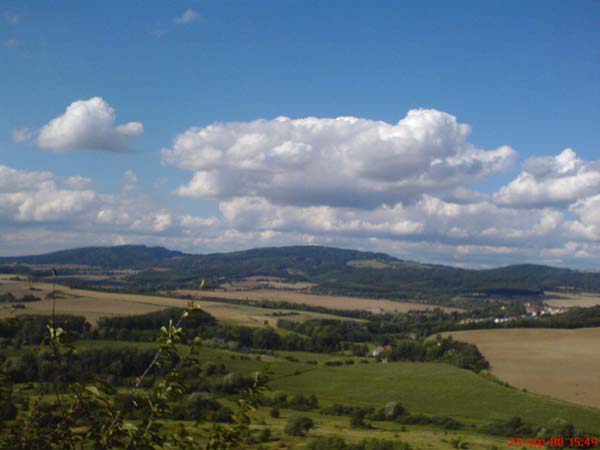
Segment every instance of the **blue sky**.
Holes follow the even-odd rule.
[[[403,258],[476,266],[497,265],[525,260],[594,268],[600,265],[595,255],[600,243],[600,215],[592,214],[600,199],[600,170],[597,163],[600,140],[600,3],[596,1],[315,2],[305,1],[226,1],[52,2],[4,1],[0,7],[0,100],[0,165],[4,166],[4,190],[0,189],[0,254],[36,253],[64,247],[127,242],[158,244],[194,253],[303,242],[387,251]],[[70,138],[71,129],[42,130],[74,103],[95,98],[101,102],[77,104],[92,114],[77,126],[90,132]],[[264,139],[241,157],[226,136],[257,135],[245,129],[258,119],[266,120],[258,129]],[[430,111],[405,122],[398,133],[420,138],[389,140],[373,136],[405,119],[411,110]],[[322,119],[351,116],[366,122],[359,126],[332,124],[319,137],[309,134]],[[187,148],[176,137],[196,126],[200,130],[214,123],[222,123],[224,128],[194,135]],[[471,127],[469,135],[447,129],[448,118]],[[99,123],[99,114],[112,108],[114,123]],[[113,127],[132,122],[143,126],[122,133]],[[108,126],[112,144],[100,141],[96,134]],[[207,145],[219,153],[218,163],[206,156]],[[17,190],[13,179],[29,179],[33,181]],[[311,158],[290,162],[296,154],[308,151]],[[288,127],[273,120],[281,115],[292,119]],[[291,184],[302,172],[307,184]],[[310,126],[293,120],[316,117]],[[511,153],[491,154],[503,146],[510,147]],[[75,175],[88,179],[78,184],[67,179]],[[442,159],[445,170],[431,171]]]

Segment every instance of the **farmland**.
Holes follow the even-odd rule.
[[[65,286],[57,285],[56,314],[71,314],[85,316],[91,323],[95,323],[101,317],[109,317],[121,315],[143,314],[169,307],[184,307],[187,301],[183,299],[157,296],[102,292],[77,289],[71,289]],[[333,318],[347,320],[336,316],[311,312],[271,309],[267,310],[249,305],[237,305],[206,301],[201,299],[197,301],[202,308],[222,322],[250,326],[263,326],[266,322],[274,326],[278,318],[276,314],[285,313],[288,320],[299,320]],[[0,317],[6,317],[12,315],[35,314],[49,314],[52,307],[52,300],[44,298],[52,291],[52,283],[30,283],[26,281],[11,280],[9,276],[3,275],[0,279],[0,294],[10,292],[18,297],[28,294],[32,294],[43,299],[41,301],[28,303],[25,309],[13,310],[9,304],[0,305]]]
[[[545,303],[551,306],[558,307],[565,307],[569,308],[574,307],[592,307],[600,304],[600,294],[596,293],[588,293],[584,292],[576,293],[552,292],[546,292],[546,298]]]
[[[221,290],[217,289],[206,293],[207,296],[228,299],[232,299],[247,300],[248,302],[265,300],[270,301],[284,301],[292,303],[303,304],[341,310],[364,310],[374,312],[407,312],[411,310],[424,310],[436,308],[440,306],[378,299],[361,298],[346,296],[320,295],[314,295],[302,292],[291,290],[269,289],[235,290]],[[197,291],[181,289],[174,292],[177,295],[197,295]],[[439,307],[448,312],[458,311],[458,308],[446,307]]]
[[[459,340],[475,344],[490,362],[493,374],[514,386],[567,401],[591,406],[600,407],[600,360],[598,360],[598,342],[600,342],[600,328],[586,328],[573,330],[551,329],[522,329],[480,330],[446,333]]]

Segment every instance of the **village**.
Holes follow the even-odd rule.
[[[537,303],[525,302],[523,305],[525,310],[525,314],[515,316],[515,315],[507,317],[495,317],[473,318],[464,319],[459,322],[461,324],[465,324],[487,322],[492,320],[496,324],[509,322],[515,320],[526,318],[538,318],[544,316],[551,316],[565,313],[569,309],[564,307],[550,306],[544,303],[539,304]],[[506,309],[503,305],[500,310],[504,310]]]

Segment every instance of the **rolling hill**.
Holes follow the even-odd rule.
[[[442,303],[455,295],[470,295],[474,293],[506,296],[535,296],[545,290],[576,289],[600,292],[600,273],[589,272],[531,264],[524,264],[484,270],[472,270],[406,261],[381,253],[316,246],[300,246],[261,248],[235,252],[193,255],[158,247],[134,246],[116,246],[112,247],[92,247],[55,252],[43,255],[0,258],[0,264],[9,265],[19,264],[30,265],[81,265],[96,266],[107,270],[131,268],[139,270],[125,278],[126,289],[137,291],[196,287],[199,279],[204,278],[215,287],[223,281],[239,280],[251,276],[272,276],[291,281],[304,281],[316,284],[312,289],[313,293],[397,299],[415,299],[427,302]]]
[[[183,255],[182,252],[169,250],[162,247],[149,247],[142,245],[124,245],[109,247],[88,247],[58,251],[39,255],[8,257],[0,257],[0,263],[9,264],[54,265],[79,265],[94,266],[106,269],[130,269],[152,267],[163,263],[171,258]]]

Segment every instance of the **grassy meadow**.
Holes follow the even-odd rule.
[[[526,422],[543,425],[556,418],[562,418],[571,421],[580,429],[600,434],[600,409],[575,404],[505,386],[483,375],[441,363],[413,363],[409,362],[377,363],[373,358],[366,364],[359,363],[360,358],[302,352],[279,352],[269,355],[247,354],[204,347],[202,351],[203,360],[224,364],[229,370],[246,374],[267,368],[272,372],[270,386],[273,391],[280,391],[290,394],[316,394],[321,407],[339,403],[355,406],[383,407],[388,401],[399,401],[413,414],[418,413],[437,416],[449,416],[470,426],[477,426],[498,420],[507,420],[515,416],[521,416]],[[139,345],[146,349],[153,344],[96,341],[82,342],[78,344],[84,347],[110,345]],[[348,417],[321,416],[316,412],[318,421],[331,425],[338,419],[348,426]],[[345,361],[354,360],[353,365],[327,366],[323,362],[336,360]],[[285,360],[286,356],[294,356],[299,362]],[[379,425],[394,428],[394,424],[386,423]],[[318,361],[316,365],[306,361]]]

